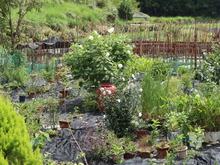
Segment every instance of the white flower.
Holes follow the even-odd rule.
[[[140,111],[138,115],[140,117],[142,117],[142,113]]]
[[[122,64],[118,64],[118,67],[121,68],[124,66]]]
[[[95,34],[98,34],[97,31],[94,31]]]
[[[102,91],[104,92],[101,94],[106,95],[106,91]]]
[[[110,90],[106,90],[106,91],[110,96],[112,92]]]
[[[128,50],[127,53],[130,54],[130,50]]]
[[[110,53],[108,52],[107,51],[106,56],[109,57]]]
[[[89,36],[89,40],[93,40],[95,38],[93,36]]]
[[[120,103],[122,101],[120,99],[116,99],[118,100],[116,101]]]
[[[103,115],[103,118],[106,118],[106,115]]]
[[[104,88],[100,88],[100,91],[104,91]]]
[[[109,33],[113,33],[114,31],[114,27],[110,28],[108,31]]]
[[[83,46],[81,45],[78,46],[81,48],[83,48]]]
[[[122,81],[125,81],[125,79],[126,78],[122,77]]]
[[[141,88],[140,87],[139,92],[142,92],[144,90]]]

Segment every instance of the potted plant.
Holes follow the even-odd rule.
[[[19,95],[19,102],[25,102],[26,94],[23,92],[22,91]]]
[[[170,148],[170,146],[166,140],[164,138],[162,141],[157,144],[156,143],[156,147],[158,155],[157,154],[158,158],[162,158],[166,157],[167,153],[167,152]]]
[[[122,141],[123,145],[123,148],[125,152],[124,157],[126,159],[132,158],[135,157],[137,149],[137,147],[134,142],[129,139],[131,138],[123,138],[123,143]]]
[[[143,136],[147,135],[148,133],[148,126],[149,128],[147,121],[148,120],[144,120],[140,117],[136,118],[133,118],[135,119],[131,122],[133,123],[136,130],[137,138],[139,139]],[[141,116],[141,112],[140,115],[138,116]]]
[[[48,133],[50,138],[56,137],[59,133],[55,130],[51,129],[47,130],[46,129],[46,133]]]
[[[73,119],[73,115],[70,113],[68,114],[67,115],[63,120],[59,120],[60,129],[61,128],[70,128],[70,123],[71,123]]]
[[[46,71],[44,68],[43,70],[42,68],[41,73],[44,79],[48,82],[50,82],[54,80],[55,75],[55,71],[54,70]]]
[[[202,147],[202,142],[203,142],[205,137],[204,134],[204,129],[203,129],[199,127],[194,127],[196,128],[191,127],[189,134],[188,132],[189,138],[189,145],[192,147],[196,147],[194,148],[198,149]]]
[[[138,141],[138,149],[139,155],[143,158],[150,158],[154,151],[154,146],[153,142],[154,144],[152,137],[148,135],[145,135],[141,137]]]
[[[166,120],[167,120],[165,124],[165,125],[168,129],[167,138],[168,141],[177,136],[177,134],[180,134],[183,129],[184,131],[184,133],[187,134],[188,120],[187,121],[188,117],[189,116],[187,116],[185,111],[182,112],[172,111],[166,114]]]
[[[115,133],[114,135],[114,132],[108,132],[107,135],[107,144],[109,152],[113,161],[118,164],[122,163],[124,161],[124,157],[125,151],[123,147],[123,141],[122,139],[117,137]]]
[[[182,140],[184,137],[184,135],[182,134],[178,134],[175,138],[171,139],[171,141],[169,143],[170,147],[171,145],[172,152],[177,152],[179,157],[179,158],[184,159],[187,155],[187,151],[188,147],[182,142]]]

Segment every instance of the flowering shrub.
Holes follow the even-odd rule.
[[[109,83],[111,78],[116,76],[118,72],[122,72],[126,67],[127,63],[131,58],[133,53],[132,49],[132,45],[129,44],[130,41],[129,38],[123,35],[117,35],[113,34],[114,28],[108,29],[108,34],[104,36],[99,35],[97,32],[94,32],[83,41],[81,45],[75,42],[71,47],[70,52],[64,55],[63,57],[68,66],[72,66],[71,67],[72,74],[74,79],[78,79],[82,78],[87,85],[92,86],[97,86],[101,83]]]
[[[104,109],[104,112],[106,116],[106,123],[110,130],[113,130],[115,134],[119,137],[122,137],[130,134],[134,131],[133,119],[139,106],[141,106],[141,100],[140,96],[142,90],[140,89],[139,88],[137,84],[130,82],[129,82],[125,88],[120,88],[118,87],[114,95],[110,95],[106,93],[105,89],[103,92],[105,92],[101,97],[102,105]]]

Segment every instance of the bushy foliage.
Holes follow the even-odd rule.
[[[109,94],[109,91],[104,89],[103,91],[102,89],[101,100],[103,109],[106,116],[106,123],[110,130],[114,131],[114,132],[118,137],[122,137],[128,135],[132,132],[134,131],[133,118],[135,114],[137,109],[141,106],[141,99],[140,97],[141,93],[140,89],[138,85],[130,82],[126,87],[122,87],[122,88],[118,87],[114,94]]]
[[[42,164],[42,161],[41,156],[39,150],[33,151],[30,144],[30,140],[24,121],[23,117],[17,114],[13,108],[8,100],[4,100],[0,95],[0,135],[1,133],[0,140],[0,160],[1,160],[0,164],[7,161],[11,164],[19,164],[34,165],[38,165]],[[1,158],[4,157],[4,159]]]
[[[134,14],[132,9],[130,5],[127,1],[124,0],[120,5],[118,9],[118,15],[120,19],[125,20],[132,20],[133,18],[133,14]]]
[[[112,33],[114,28],[108,29],[108,34],[104,36],[99,35],[95,32],[85,39],[82,44],[75,43],[70,47],[71,51],[63,56],[64,59],[68,66],[72,66],[71,67],[72,74],[74,79],[78,79],[82,78],[86,85],[93,86],[97,87],[99,83],[109,83],[112,78],[117,78],[118,73],[123,71],[126,67],[127,63],[131,58],[133,53],[132,52],[132,47],[129,43],[129,37],[122,35],[116,35]]]
[[[220,78],[220,46],[218,45],[213,45],[212,48],[212,52],[207,54],[208,53],[204,53],[204,60],[201,65],[196,71],[196,78],[206,82],[209,81],[209,82],[212,81],[218,84],[219,84]]]

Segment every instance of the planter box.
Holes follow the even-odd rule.
[[[207,142],[216,143],[219,138],[220,140],[220,131],[216,132],[204,132],[205,140]]]
[[[66,121],[61,121],[63,120],[59,121],[60,127],[61,128],[70,128],[70,122]]]
[[[203,139],[201,138],[200,138],[197,140],[195,135],[194,134],[190,134],[189,132],[189,140],[192,141],[188,144],[192,147],[201,148],[202,146]]]
[[[167,141],[169,141],[174,138],[176,138],[177,134],[181,134],[181,131],[179,130],[174,131],[176,132],[172,131],[168,131],[167,134]]]

